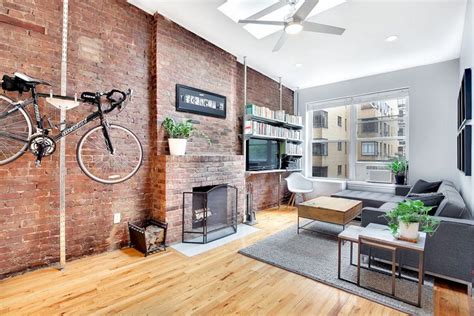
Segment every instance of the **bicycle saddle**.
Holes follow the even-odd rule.
[[[51,86],[52,85],[48,82],[40,79],[33,78],[29,76],[22,73],[16,72],[14,74],[15,78],[20,80],[24,82],[25,83],[32,85],[36,85],[39,84]]]

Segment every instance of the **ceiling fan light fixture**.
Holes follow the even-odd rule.
[[[301,23],[295,22],[291,22],[286,25],[284,29],[287,34],[291,35],[295,35],[299,33],[303,30],[303,26]]]

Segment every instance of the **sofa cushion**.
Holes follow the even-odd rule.
[[[404,197],[400,196],[396,196],[392,194],[383,193],[366,191],[348,190],[344,190],[332,195],[333,197],[337,197],[358,200],[363,202],[363,207],[373,207],[377,208],[388,202],[392,202],[397,203],[403,201]]]
[[[437,211],[436,210],[435,216],[439,216],[452,218],[465,219],[472,219],[472,216],[464,201],[462,197],[451,182],[447,181],[443,181],[441,185],[438,190],[438,192],[444,194],[445,198],[440,204]]]
[[[429,182],[419,179],[413,186],[409,192],[408,195],[412,193],[430,193],[437,192],[439,188],[442,183],[442,181],[436,182]]]
[[[436,213],[438,207],[445,197],[443,193],[441,192],[436,192],[434,193],[411,193],[407,195],[407,199],[414,200],[419,200],[423,202],[425,206],[432,207],[432,209],[427,213],[432,216]]]
[[[385,203],[381,206],[380,207],[381,210],[386,210],[390,211],[394,209],[398,206],[399,203],[393,202],[388,202],[386,203]]]

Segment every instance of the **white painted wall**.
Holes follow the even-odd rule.
[[[414,183],[418,179],[433,180],[446,179],[452,181],[459,187],[460,179],[456,161],[457,98],[459,86],[459,59],[392,72],[315,87],[300,90],[298,98],[300,112],[302,116],[307,102],[311,102],[358,95],[400,88],[409,88],[410,99],[409,104],[409,141],[410,183]]]
[[[459,78],[458,85],[460,85],[465,68],[474,68],[474,42],[473,38],[474,34],[474,7],[473,0],[468,0],[467,4],[462,46],[461,51],[459,73]],[[458,172],[461,191],[465,200],[471,208],[473,210],[474,189],[472,177],[466,177],[462,172]],[[473,148],[473,158],[474,156],[474,146]]]

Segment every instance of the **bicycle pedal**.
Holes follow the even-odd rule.
[[[40,166],[41,168],[41,160],[35,160],[35,167],[39,168]]]

